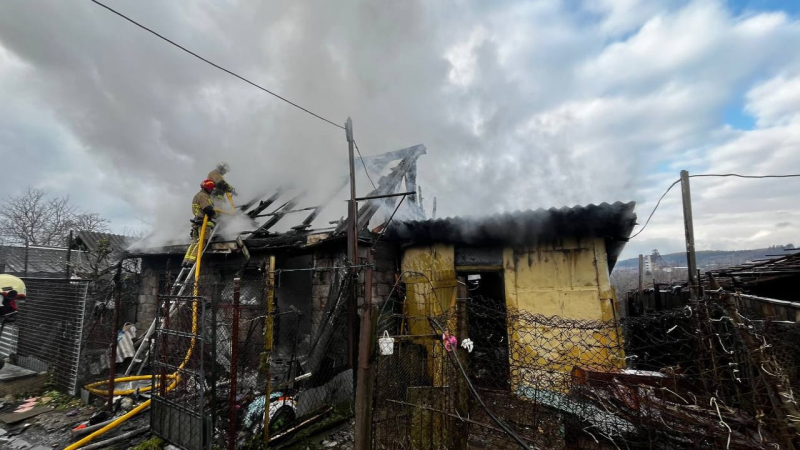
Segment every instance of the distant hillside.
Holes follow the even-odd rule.
[[[757,259],[764,259],[772,257],[767,255],[777,255],[788,254],[784,249],[796,248],[791,244],[786,245],[778,245],[760,249],[725,251],[698,251],[696,254],[698,269],[706,269],[726,267],[740,264]],[[661,260],[652,262],[660,266],[681,267],[686,267],[686,255],[684,251],[679,253],[661,254]],[[624,269],[638,269],[638,257],[617,262],[615,268]]]

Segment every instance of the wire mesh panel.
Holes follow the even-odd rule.
[[[37,371],[50,371],[54,385],[74,395],[77,394],[79,365],[89,283],[85,281],[58,279],[25,279],[27,290],[27,298],[21,306],[17,323],[18,332],[17,349],[17,363],[22,367]]]
[[[208,341],[215,353],[212,360],[209,349],[205,368],[206,378],[216,380],[214,392],[208,392],[215,400],[211,402],[215,407],[213,444],[222,448],[262,437],[265,411],[269,415],[270,437],[277,440],[286,439],[301,428],[301,424],[330,413],[337,405],[351,404],[353,400],[353,373],[348,364],[347,304],[352,278],[345,270],[328,268],[318,270],[302,268],[275,271],[275,292],[268,296],[267,271],[247,270],[238,272],[238,302],[235,278],[201,279],[200,290],[212,298],[206,320]],[[310,282],[319,273],[326,273],[324,299],[317,303],[312,300]],[[265,332],[267,319],[271,322],[271,358],[265,358]],[[269,297],[273,301],[272,308],[266,307]],[[266,395],[269,380],[269,400]],[[316,291],[322,297],[322,288]]]
[[[211,448],[211,413],[206,407],[205,399],[206,383],[204,370],[205,332],[204,326],[205,322],[206,303],[203,298],[164,296],[159,298],[159,322],[156,329],[155,348],[153,359],[153,383],[155,387],[152,399],[151,427],[154,432],[169,442],[185,450],[198,450]]]
[[[796,324],[754,324],[717,298],[684,307],[625,319],[621,323],[543,316],[513,309],[477,296],[438,316],[409,316],[402,307],[384,306],[378,332],[388,331],[394,340],[391,352],[378,348],[373,418],[375,448],[517,448],[521,445],[538,448],[628,448],[669,449],[714,448],[721,449],[790,448],[797,435],[796,401],[790,386],[796,383],[795,343],[785,340],[796,332]]]

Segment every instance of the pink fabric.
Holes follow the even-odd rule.
[[[457,340],[455,336],[451,336],[446,330],[442,337],[442,338],[446,352],[450,352],[457,348]]]

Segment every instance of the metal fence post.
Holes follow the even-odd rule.
[[[463,278],[459,278],[457,290],[457,311],[456,309],[457,318],[456,329],[458,342],[463,342],[468,336],[467,296],[468,296],[466,285]],[[465,378],[458,375],[457,388],[457,399],[456,410],[459,416],[464,418],[469,417],[468,394],[468,389]],[[469,428],[467,422],[461,420],[456,428],[455,444],[455,448],[462,450],[467,448]],[[468,353],[463,347],[458,347],[456,354],[467,372],[469,374]]]
[[[73,239],[73,232],[71,229],[70,231],[67,244],[66,264],[65,271],[67,279],[71,278],[71,271],[72,267],[71,260],[71,250]]]
[[[234,278],[234,284],[233,303],[232,307],[231,340],[230,377],[229,416],[230,425],[229,426],[229,437],[228,448],[231,450],[235,449],[236,443],[236,405],[238,366],[239,326],[240,283],[240,278]],[[268,412],[268,407],[265,407]]]
[[[275,288],[275,255],[269,256],[269,265],[267,277],[266,314],[264,332],[264,352],[263,363],[266,376],[264,422],[263,439],[265,444],[269,442],[269,427],[270,421],[269,412],[269,408],[271,392],[271,370],[273,337],[273,312]]]
[[[119,336],[118,336],[121,302],[121,289],[122,291],[121,281],[122,259],[117,263],[117,269],[114,278],[114,315],[112,333],[111,351],[109,365],[108,395],[109,395],[107,407],[109,411],[113,411],[114,392],[116,373],[116,361]]]
[[[29,260],[29,252],[30,244],[28,240],[26,239],[25,243],[24,264],[24,277],[28,277],[29,273],[28,274]]]

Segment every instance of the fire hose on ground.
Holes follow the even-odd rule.
[[[68,446],[63,450],[76,450],[86,445],[93,440],[122,424],[150,406],[152,400],[148,399],[133,409],[104,427]],[[198,307],[197,302],[192,302],[192,336],[189,347],[183,361],[174,373],[165,377],[172,381],[166,389],[168,392],[174,389],[181,380],[179,373],[186,365],[192,356],[196,341],[196,336],[198,325]],[[205,234],[209,217],[205,215],[199,236],[193,292],[194,297],[198,297],[199,281]],[[86,386],[87,390],[98,395],[131,395],[135,390],[110,391],[96,388],[109,382],[103,381],[97,383],[93,383]],[[146,380],[154,378],[148,375],[115,378],[113,383]],[[152,390],[154,386],[147,388],[141,388],[138,392]],[[166,380],[160,380],[163,384]]]

